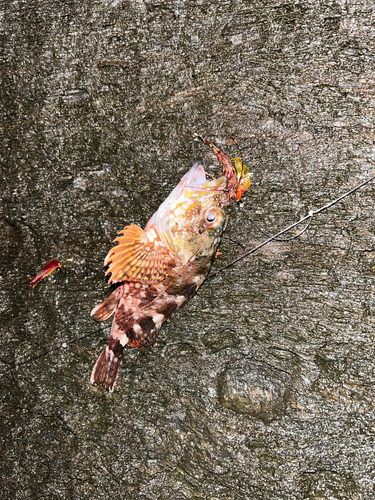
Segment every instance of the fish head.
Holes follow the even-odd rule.
[[[224,176],[217,179],[207,180],[204,168],[200,163],[196,163],[185,175],[152,217],[145,228],[145,233],[155,232],[163,244],[173,255],[177,256],[183,265],[200,256],[209,256],[213,254],[220,241],[220,237],[227,223],[227,214],[228,198],[227,194],[228,178]]]

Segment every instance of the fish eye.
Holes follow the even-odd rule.
[[[216,207],[212,207],[208,209],[207,209],[204,214],[204,225],[205,225],[207,229],[215,229],[219,227],[223,224],[225,220],[225,216],[223,211],[220,208]]]

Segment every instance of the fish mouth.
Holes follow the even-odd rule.
[[[201,163],[197,162],[193,166],[185,175],[181,180],[178,185],[182,189],[191,189],[195,191],[200,191],[204,192],[211,191],[223,191],[227,186],[227,179],[224,177],[207,181],[206,174],[203,167]]]
[[[217,179],[216,179],[197,185],[186,185],[185,188],[190,189],[192,189],[200,191],[224,191],[227,186],[227,178],[225,177],[221,177]]]
[[[193,166],[183,177],[177,186],[185,187],[194,188],[199,186],[206,182],[206,176],[203,165],[199,162],[196,162]]]

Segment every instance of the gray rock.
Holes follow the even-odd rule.
[[[199,159],[215,177],[221,169],[209,149],[191,137],[194,131],[206,136],[233,157],[241,155],[254,176],[243,206],[231,206],[230,220],[214,269],[229,263],[267,238],[252,224],[252,219],[268,234],[276,232],[370,177],[374,170],[374,85],[375,30],[372,1],[218,0],[134,0],[4,1],[0,2],[1,66],[0,178],[0,497],[9,500],[100,499],[152,500],[298,500],[306,498],[374,499],[375,302],[374,183],[315,217],[308,230],[298,240],[272,243],[205,283],[195,298],[163,327],[156,348],[126,350],[116,390],[112,395],[88,386],[94,362],[107,341],[110,322],[94,324],[89,311],[109,295],[102,263],[118,231],[131,222],[143,226],[183,175]],[[34,289],[28,283],[51,258],[75,259]]]
[[[282,415],[286,405],[290,391],[292,378],[289,374],[264,362],[248,359],[229,367],[220,375],[218,383],[218,394],[220,403],[225,407],[237,412],[247,414],[260,419],[267,423]]]

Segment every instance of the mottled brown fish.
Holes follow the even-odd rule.
[[[113,321],[108,344],[99,357],[92,371],[91,381],[113,392],[118,375],[118,370],[125,346],[136,347],[154,345],[162,324],[197,292],[209,271],[228,218],[228,205],[233,200],[238,200],[250,184],[249,175],[239,159],[232,160],[212,144],[197,136],[212,148],[223,168],[223,177],[207,181],[203,166],[198,162],[190,169],[148,222],[144,230],[135,225],[126,226],[115,241],[117,245],[112,248],[105,259],[105,264],[108,268],[106,274],[110,274],[109,283],[121,283],[105,302],[92,310],[91,315],[97,322],[107,319],[114,313]]]

